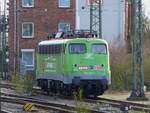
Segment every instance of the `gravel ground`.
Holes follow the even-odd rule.
[[[23,106],[21,105],[8,103],[2,102],[1,105],[2,109],[13,113],[31,113],[31,112],[28,112],[23,111]],[[58,112],[51,111],[45,110],[43,110],[35,108],[34,111],[32,111],[32,113],[58,113]]]
[[[104,105],[100,104],[86,103],[85,102],[79,103],[81,102],[76,102],[73,100],[62,99],[57,97],[58,96],[49,96],[37,94],[38,95],[30,96],[31,97],[32,97],[44,100],[48,102],[55,103],[59,103],[71,106],[74,106],[76,103],[76,105],[81,107],[81,106],[85,108],[92,108],[97,110],[102,111],[109,113],[123,113],[118,109],[114,108],[108,105],[102,104]],[[2,104],[2,106],[5,110],[9,110],[13,113],[27,113],[22,110],[22,106],[20,105],[11,104],[11,105],[7,103],[3,103],[5,104]],[[11,94],[16,94],[13,90],[4,88],[3,89],[2,87],[1,92]],[[38,110],[35,112],[32,113],[57,113],[59,112],[50,111],[46,111]]]
[[[130,92],[107,92],[103,95],[99,97],[105,98],[118,100],[127,101],[127,99],[130,95]],[[143,104],[150,105],[150,97],[150,92],[145,92],[145,95],[148,99],[149,97],[149,100],[147,101],[133,101],[131,102],[139,103]]]
[[[87,108],[91,108],[96,109],[100,111],[103,111],[109,113],[123,113],[120,110],[120,109],[115,108],[107,104],[100,104],[84,103],[78,103],[79,106],[81,106],[81,105]],[[34,96],[30,96],[33,97],[40,99],[43,99],[48,102],[55,103],[62,103],[62,104],[74,106],[77,103],[73,100],[70,100],[58,98],[56,95],[56,97],[54,96],[49,96],[38,94]],[[130,93],[128,92],[121,92],[123,93],[115,92],[107,92],[103,95],[99,97],[101,97],[113,99],[120,100],[126,100],[130,95]],[[16,113],[24,113],[24,111],[22,111],[22,106],[20,105],[11,104],[11,105],[7,103],[3,103],[2,106],[2,107],[6,109],[5,110],[9,109],[14,111],[11,112]],[[12,89],[1,88],[1,92],[11,94],[16,94],[15,91],[11,90]],[[43,110],[38,110],[35,112],[33,113],[57,113],[59,112],[49,111],[45,111],[47,110],[41,111]],[[139,100],[137,103],[147,104],[150,105],[150,101],[146,101],[139,102]],[[150,92],[146,92],[146,97],[148,97],[149,99],[150,100]],[[137,112],[133,112],[133,111],[130,113],[139,113]],[[25,113],[27,113],[26,111]]]
[[[2,93],[12,94],[16,94],[15,91],[11,89],[2,88],[0,89]]]

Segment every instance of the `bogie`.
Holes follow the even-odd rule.
[[[45,91],[49,94],[51,93],[56,94],[58,94],[66,96],[70,96],[72,95],[73,97],[74,93],[79,94],[79,93],[82,89],[82,96],[87,97],[93,95],[95,97],[99,95],[102,95],[106,89],[103,88],[108,86],[106,86],[98,83],[99,82],[95,82],[93,83],[88,81],[84,81],[79,85],[69,84],[65,84],[60,81],[48,80],[38,80],[38,85]],[[97,83],[99,84],[96,84]]]

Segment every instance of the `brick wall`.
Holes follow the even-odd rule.
[[[75,0],[71,0],[71,7],[69,8],[59,8],[58,5],[58,0],[34,0],[34,7],[25,8],[21,6],[21,1],[23,0],[17,0],[17,35],[16,44],[17,52],[18,53],[14,54],[14,0],[10,0],[9,5],[9,37],[8,41],[9,47],[9,67],[10,71],[13,71],[14,57],[15,55],[19,57],[16,59],[20,59],[21,54],[20,50],[23,49],[31,49],[35,48],[36,49],[38,42],[42,40],[46,40],[49,33],[56,32],[57,32],[58,28],[58,23],[61,22],[69,22],[71,25],[71,29],[74,29],[75,27]],[[22,23],[24,22],[33,22],[34,24],[34,37],[30,39],[26,38],[22,38]]]

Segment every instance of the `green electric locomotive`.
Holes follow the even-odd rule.
[[[105,40],[96,38],[76,38],[72,39],[54,39],[43,41],[38,44],[37,65],[36,78],[40,87],[46,91],[57,92],[69,95],[74,90],[81,88],[83,91],[85,95],[95,95],[93,96],[101,95],[105,92],[104,91],[108,89],[108,86],[111,82],[110,66],[109,61],[109,51],[107,42]]]

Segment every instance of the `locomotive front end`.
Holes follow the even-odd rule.
[[[84,94],[87,95],[95,95],[93,96],[102,95],[108,88],[109,83],[110,85],[110,74],[109,59],[109,55],[108,46],[106,42],[100,39],[88,39],[90,40],[84,39],[86,40],[81,40],[77,42],[70,43],[68,46],[68,48],[69,54],[67,58],[68,58],[70,66],[67,67],[70,68],[70,72],[69,75],[72,76],[72,82],[73,86],[78,86],[83,89]]]

